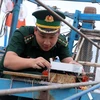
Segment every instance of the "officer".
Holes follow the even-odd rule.
[[[48,11],[46,10],[40,10],[35,12],[32,15],[36,17],[37,21],[36,20],[36,25],[35,27],[31,26],[24,26],[18,29],[14,32],[14,34],[11,39],[6,49],[5,55],[1,61],[0,66],[2,66],[2,70],[7,70],[28,72],[39,71],[41,72],[41,69],[48,68],[52,67],[49,61],[50,58],[54,58],[57,56],[58,56],[61,62],[68,63],[76,63],[71,56],[71,55],[68,48],[68,44],[65,38],[60,34],[61,20],[60,20],[55,16]],[[58,11],[54,11],[63,18],[65,19],[65,18],[64,14]]]

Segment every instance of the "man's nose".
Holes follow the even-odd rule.
[[[44,42],[44,44],[50,44],[50,40],[49,39],[45,39]]]

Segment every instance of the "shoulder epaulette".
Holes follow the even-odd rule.
[[[60,34],[58,38],[58,43],[62,44],[63,46],[67,47],[68,43],[63,35]]]
[[[29,35],[24,37],[25,44],[29,43],[31,40],[32,42],[32,40],[34,37],[34,35],[32,34]]]

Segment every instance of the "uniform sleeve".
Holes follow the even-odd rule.
[[[67,45],[66,47],[61,45],[60,47],[59,45],[58,53],[60,60],[61,60],[67,57],[71,57],[71,54]]]

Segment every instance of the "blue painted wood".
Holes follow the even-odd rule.
[[[12,36],[14,33],[14,32],[16,29],[18,18],[20,8],[20,4],[24,1],[22,0],[16,0],[15,3],[14,8],[12,12],[13,14],[12,19],[11,28],[10,32],[9,39],[10,40]]]
[[[78,33],[74,30],[71,30],[71,31],[68,38],[68,45],[70,53],[72,54],[73,44],[74,44],[74,40],[78,40],[79,36],[79,34],[76,34]],[[79,16],[81,12],[77,10],[76,11],[74,15],[74,17],[73,26],[77,29],[79,25]],[[77,37],[77,38],[76,39],[76,37]]]
[[[74,94],[78,94],[77,93],[82,91],[80,90],[78,90],[74,88],[69,88],[71,89],[60,89],[50,90],[49,93],[50,100],[64,100],[64,99],[74,95]],[[33,98],[38,99],[39,95],[40,97],[40,92],[32,92],[34,93],[30,92],[26,92],[28,93],[23,93],[13,94],[13,95],[22,97]],[[32,87],[32,84],[27,82],[13,81],[12,87],[11,88],[13,88],[11,89],[18,88]],[[11,83],[11,80],[10,79],[6,79],[0,78],[0,90],[9,89],[10,89]],[[92,95],[94,99],[92,100],[100,100],[100,94],[98,93],[91,92]],[[79,99],[82,100],[90,100],[87,95],[86,93],[85,95],[84,95]],[[34,84],[34,86],[41,86],[38,84]]]

